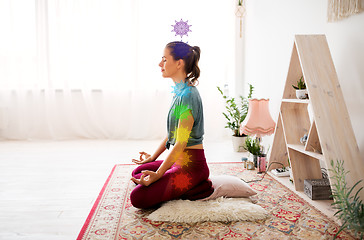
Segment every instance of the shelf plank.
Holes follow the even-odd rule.
[[[296,144],[287,144],[287,147],[291,149],[295,150],[301,153],[309,156],[314,158],[318,160],[324,160],[324,158],[322,154],[316,153],[311,151],[307,151],[306,152],[305,147],[304,145]]]
[[[282,102],[291,103],[307,104],[309,104],[309,100],[293,99],[282,99]]]
[[[289,166],[288,163],[288,155],[286,146],[284,133],[283,129],[282,120],[281,114],[279,114],[278,120],[276,125],[274,138],[272,148],[272,152],[271,150],[269,158],[269,163],[272,163],[272,165],[267,164],[270,168],[266,170],[269,171],[269,169],[274,169],[283,167],[279,164],[273,163],[271,162],[278,162],[282,164],[286,167]]]

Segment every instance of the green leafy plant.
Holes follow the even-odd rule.
[[[300,76],[302,77],[298,80],[300,81],[297,81],[297,86],[292,85],[293,88],[297,90],[301,90],[306,89],[306,85],[304,81],[303,80],[303,76]]]
[[[231,129],[233,132],[233,136],[245,136],[244,134],[240,135],[239,130],[241,122],[243,122],[246,117],[248,112],[248,108],[249,104],[248,99],[252,97],[252,95],[254,87],[250,84],[249,85],[249,94],[247,98],[242,96],[240,96],[240,102],[239,106],[235,101],[235,98],[228,98],[230,97],[224,95],[223,91],[218,86],[217,88],[225,100],[226,102],[226,108],[227,112],[223,112],[222,114],[224,115],[227,120],[227,125],[224,127]]]
[[[244,149],[251,153],[253,155],[260,156],[262,152],[261,151],[261,146],[258,140],[258,139],[247,136],[245,142]]]
[[[359,198],[359,193],[364,187],[359,188],[354,195],[352,193],[354,189],[362,180],[359,181],[353,186],[349,189],[346,182],[346,175],[349,171],[345,171],[343,165],[343,161],[337,160],[335,165],[333,160],[331,160],[332,169],[329,170],[334,173],[331,178],[335,180],[332,188],[333,192],[334,203],[332,204],[338,211],[334,214],[343,222],[341,227],[334,237],[335,240],[339,233],[346,228],[354,231],[356,235],[360,235],[360,239],[363,239],[364,233],[364,206],[362,202]]]

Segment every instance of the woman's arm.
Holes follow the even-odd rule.
[[[180,118],[177,130],[175,131],[174,136],[176,139],[176,144],[175,144],[167,158],[165,159],[156,172],[146,170],[141,172],[143,173],[140,179],[131,178],[135,183],[140,184],[147,186],[161,178],[166,171],[174,164],[180,155],[184,150],[187,144],[193,126],[194,120],[190,110],[182,115],[184,116]]]
[[[178,127],[175,133],[176,143],[168,156],[163,162],[156,172],[161,178],[165,172],[173,165],[182,153],[186,147],[194,122],[194,120],[190,110],[183,115],[185,115],[182,120],[181,118],[178,125]]]
[[[133,162],[137,164],[142,164],[154,161],[164,152],[166,148],[165,146],[167,139],[168,141],[168,135],[160,144],[159,146],[153,155],[151,155],[145,152],[139,152],[140,154],[140,158],[138,159],[132,159]],[[144,157],[146,158],[143,158]]]

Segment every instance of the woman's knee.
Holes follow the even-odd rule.
[[[130,199],[133,206],[137,208],[148,208],[150,207],[148,203],[148,198],[145,193],[145,191],[141,191],[143,190],[139,188],[135,188],[131,193],[130,195]]]
[[[136,178],[138,175],[139,174],[142,172],[140,171],[139,167],[138,167],[133,170],[131,176],[132,174],[132,177]]]

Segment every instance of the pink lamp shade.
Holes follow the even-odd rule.
[[[270,135],[274,133],[276,123],[273,120],[270,114],[269,109],[269,99],[249,99],[249,106],[248,113],[245,119],[240,126],[240,134],[244,133],[245,134],[250,136],[255,135],[259,138],[265,135]]]

